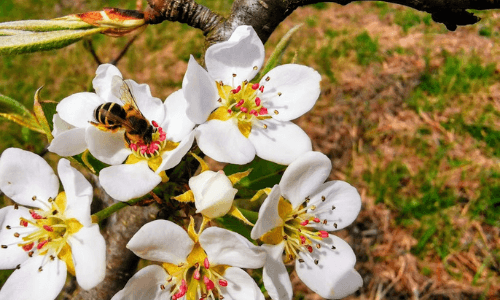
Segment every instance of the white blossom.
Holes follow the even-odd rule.
[[[262,66],[265,55],[263,44],[251,26],[238,26],[228,41],[213,45],[207,49],[205,59],[207,70],[203,69],[191,55],[183,82],[183,92],[188,104],[187,115],[195,124],[201,124],[195,129],[198,146],[205,154],[218,161],[239,164],[249,163],[256,156],[281,164],[288,164],[303,154],[311,150],[311,142],[305,131],[290,121],[309,111],[317,100],[320,93],[320,74],[313,69],[302,65],[290,64],[278,66],[265,75],[259,83],[250,83]]]
[[[254,281],[242,268],[259,268],[263,266],[265,259],[265,252],[238,234],[227,230],[215,227],[208,228],[199,233],[194,232],[193,218],[187,232],[175,223],[165,220],[157,220],[144,225],[127,244],[128,248],[141,258],[162,263],[162,265],[151,265],[142,269],[131,278],[124,288],[114,296],[111,300],[154,299],[182,299],[190,300],[199,299],[204,295],[205,299],[217,300],[221,296],[226,300],[264,300],[264,296]]]
[[[324,183],[331,171],[331,162],[323,153],[309,151],[288,166],[279,184],[274,186],[259,210],[259,217],[251,233],[252,238],[264,241],[263,247],[268,253],[263,273],[264,284],[272,300],[292,300],[292,286],[284,263],[295,262],[295,269],[300,279],[312,290],[326,299],[340,299],[356,291],[362,284],[362,278],[354,268],[356,258],[352,248],[344,241],[328,232],[343,229],[353,222],[359,213],[361,206],[360,196],[354,187],[343,181],[329,181]],[[284,262],[282,256],[285,252]]]
[[[103,280],[105,273],[105,241],[100,233],[98,225],[91,222],[90,207],[92,199],[92,188],[89,182],[64,159],[59,160],[58,171],[65,192],[59,192],[59,181],[49,165],[40,156],[20,149],[9,148],[0,156],[0,191],[17,203],[13,206],[8,206],[0,209],[0,269],[16,269],[8,279],[0,291],[0,300],[23,299],[31,299],[48,300],[55,299],[66,281],[67,271],[76,276],[77,282],[85,290],[91,289]],[[30,209],[19,205],[34,207]]]

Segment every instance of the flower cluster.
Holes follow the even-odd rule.
[[[125,79],[115,66],[109,64],[99,65],[92,83],[96,93],[81,92],[62,99],[53,118],[53,139],[47,150],[62,156],[75,156],[98,175],[99,184],[114,200],[127,201],[150,193],[158,202],[171,200],[192,206],[193,217],[187,208],[180,219],[187,220],[181,224],[165,220],[156,220],[146,224],[128,242],[127,247],[140,258],[154,262],[138,271],[112,299],[232,300],[265,300],[261,288],[244,269],[262,269],[263,286],[272,300],[292,300],[293,290],[287,269],[293,263],[300,279],[313,291],[326,299],[339,299],[355,292],[362,284],[362,278],[354,268],[356,259],[351,246],[331,233],[351,225],[361,209],[361,199],[356,189],[344,181],[327,181],[331,171],[331,160],[322,153],[312,151],[311,140],[303,130],[291,121],[310,111],[319,97],[321,76],[312,68],[294,64],[277,66],[255,82],[251,82],[263,66],[265,56],[264,45],[251,26],[239,26],[228,40],[207,48],[204,69],[191,55],[180,90],[163,100],[153,97],[147,85]],[[0,190],[18,204],[0,209],[0,268],[16,269],[0,291],[0,299],[55,299],[63,287],[68,271],[83,289],[91,289],[103,280],[105,273],[105,242],[90,212],[92,185],[64,159],[59,160],[58,173],[65,191],[59,193],[59,181],[48,164],[39,156],[20,149],[8,149],[0,156]],[[235,201],[239,186],[248,185],[251,169],[236,173],[210,170],[204,160],[196,155],[197,150],[219,162],[242,165],[251,162],[257,156],[264,160],[287,166],[279,183],[256,192],[251,201],[265,197],[253,224]],[[160,199],[152,190],[163,182],[168,182],[188,156],[199,161],[201,172],[176,186],[175,191],[184,190],[168,199]],[[247,238],[235,232],[215,226],[226,215],[234,217],[253,227]],[[88,161],[89,156],[102,162],[96,173]]]

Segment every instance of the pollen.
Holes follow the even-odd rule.
[[[128,145],[134,155],[139,158],[143,158],[148,159],[153,158],[159,155],[165,147],[167,143],[166,132],[159,126],[157,122],[153,121],[152,122],[153,127],[154,125],[155,131],[152,135],[152,143],[146,144],[142,141],[134,142],[130,142]]]

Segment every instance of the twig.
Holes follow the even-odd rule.
[[[84,48],[89,51],[97,65],[101,65],[102,63],[98,56],[97,55],[94,49],[92,41],[89,39],[85,39],[84,42]]]
[[[135,41],[138,37],[144,30],[145,29],[142,29],[130,39],[122,50],[116,58],[110,61],[110,62],[112,65],[116,65],[123,57],[125,55],[129,48]],[[146,26],[142,27],[145,28]]]

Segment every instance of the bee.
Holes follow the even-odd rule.
[[[149,145],[153,139],[153,134],[157,129],[146,119],[139,109],[135,100],[132,94],[130,86],[120,77],[115,75],[112,79],[112,94],[118,97],[124,106],[114,102],[107,102],[100,105],[94,110],[94,115],[95,121],[90,121],[90,123],[101,129],[114,132],[120,129],[125,129],[124,137],[127,144],[142,142]]]

